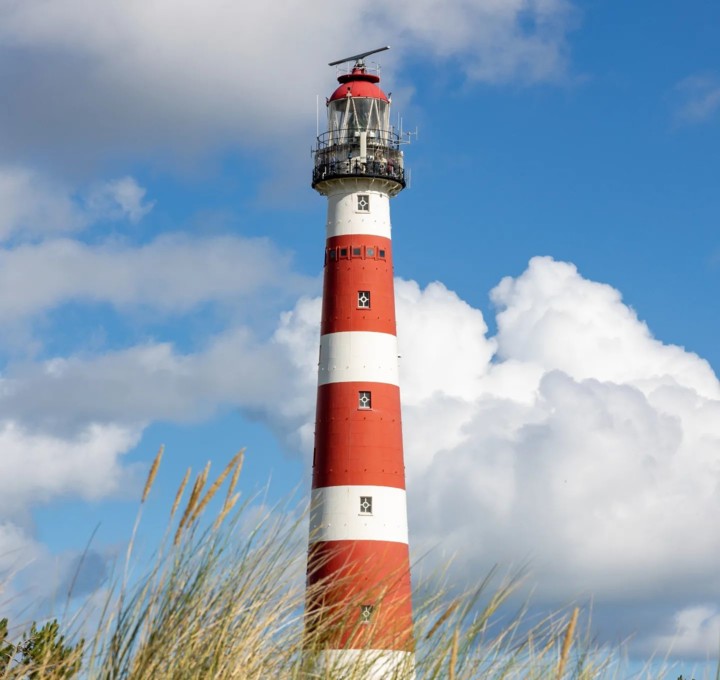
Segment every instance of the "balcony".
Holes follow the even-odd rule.
[[[382,131],[369,131],[362,136],[357,131],[327,132],[318,138],[316,147],[313,151],[314,161],[312,187],[316,189],[318,184],[329,180],[353,177],[375,178],[396,183],[398,191],[406,186],[403,155],[399,148],[399,139],[395,134]]]

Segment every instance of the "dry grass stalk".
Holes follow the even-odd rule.
[[[539,664],[547,653],[555,647],[556,643],[556,636],[550,636],[547,642],[538,655],[534,656]]]
[[[183,495],[191,474],[191,469],[189,466],[184,477],[177,491],[171,510],[170,517],[174,517]]]
[[[130,559],[133,552],[138,528],[142,514],[143,506],[149,494],[156,477],[164,451],[164,445],[161,445],[150,468],[146,481],[141,498],[140,505],[137,512],[131,536],[126,550],[125,565],[122,591],[124,591],[127,582]]]
[[[564,673],[572,643],[575,630],[579,614],[579,608],[575,607],[573,611],[569,622],[566,631],[560,658],[558,663],[557,672],[557,679],[561,680]]]
[[[202,489],[206,483],[209,476],[209,472],[211,467],[211,461],[207,461],[206,465],[201,474],[201,482],[200,489]]]
[[[193,486],[186,506],[180,521],[179,524],[179,528],[183,527],[188,523],[196,505],[203,486],[203,476],[201,472],[196,478]]]
[[[225,520],[227,516],[232,510],[236,504],[240,497],[240,493],[236,493],[232,498],[226,500],[224,505],[221,511],[215,521],[213,525],[213,530],[217,530],[220,526]]]
[[[207,475],[208,467],[206,466],[205,470],[198,475],[193,486],[189,499],[178,526],[173,543],[177,545],[184,528],[188,524],[202,490]]]
[[[188,524],[193,524],[202,513],[210,501],[216,493],[229,474],[232,469],[238,470],[237,462],[241,459],[243,451],[241,451],[231,460],[208,490],[193,512]]]
[[[459,637],[459,630],[456,628],[453,634],[451,653],[449,665],[449,680],[455,680],[456,674],[456,670],[458,657]]]
[[[161,445],[156,455],[148,474],[141,499],[141,503],[145,502],[148,496],[156,477],[164,451],[164,445]]]
[[[426,640],[431,638],[445,621],[451,616],[453,612],[457,609],[461,602],[461,598],[456,598],[441,615],[427,633],[425,637]]]
[[[232,462],[233,462],[235,466],[226,496],[226,504],[230,500],[233,495],[239,479],[242,469],[244,460],[245,448],[243,448],[237,453]]]

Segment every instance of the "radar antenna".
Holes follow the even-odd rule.
[[[355,55],[351,56],[331,62],[327,65],[331,66],[335,66],[347,62],[351,61],[355,61],[359,64],[362,64],[364,58],[370,55],[390,49],[390,46],[385,46],[380,48],[372,50]]]

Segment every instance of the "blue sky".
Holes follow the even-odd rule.
[[[145,472],[160,443],[168,445],[164,468],[145,522],[148,545],[162,530],[176,484],[188,465],[199,470],[210,457],[217,468],[246,445],[245,492],[266,488],[271,500],[308,492],[325,204],[309,187],[316,103],[335,89],[333,59],[388,43],[380,73],[406,128],[420,131],[406,155],[413,182],[392,204],[411,533],[417,555],[431,549],[431,563],[457,552],[455,582],[471,584],[495,565],[531,561],[537,601],[548,608],[593,597],[598,639],[613,642],[633,636],[629,652],[640,657],[657,650],[693,660],[716,656],[720,624],[717,523],[720,518],[720,318],[717,301],[720,284],[720,7],[717,3],[573,2],[562,0],[371,2],[347,12],[323,0],[312,13],[300,0],[249,9],[213,0],[201,4],[105,1],[89,12],[80,0],[0,2],[0,81],[7,104],[0,111],[0,351],[2,361],[0,575],[30,564],[16,582],[3,577],[7,602],[42,602],[57,594],[94,529],[95,568],[83,586],[90,593],[129,534]]]

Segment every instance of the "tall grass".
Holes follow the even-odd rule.
[[[130,576],[138,567],[134,544],[140,516],[160,466],[161,450],[150,470],[121,577],[96,618],[100,622],[81,651],[82,677],[106,680],[193,680],[202,678],[275,679],[364,679],[374,653],[361,654],[354,666],[337,669],[318,663],[324,641],[334,636],[329,627],[344,625],[341,618],[324,617],[319,625],[304,625],[306,532],[305,514],[288,507],[260,508],[247,501],[240,503],[236,490],[244,457],[241,451],[211,484],[208,465],[196,476],[184,505],[183,499],[191,477],[190,471],[184,476],[170,512],[167,531],[144,574]],[[512,578],[499,582],[488,576],[471,593],[452,599],[444,592],[433,592],[430,586],[417,589],[428,594],[415,603],[416,677],[424,679],[525,679],[586,680],[608,676],[604,657],[593,648],[579,624],[578,610],[559,614],[530,627],[524,621],[524,610],[508,620],[500,611],[517,588],[519,579]],[[1,678],[64,678],[79,658],[68,658],[61,665],[49,657],[34,668],[9,667]],[[216,516],[206,516],[210,509],[227,481],[227,488]],[[400,669],[388,680],[412,677],[412,669]]]

